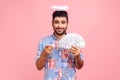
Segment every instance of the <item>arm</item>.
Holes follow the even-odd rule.
[[[76,55],[78,56],[75,56],[75,65],[77,69],[81,69],[83,67],[84,63],[84,62],[80,57],[80,55]]]
[[[73,46],[71,46],[73,47],[68,50],[74,55],[75,61],[75,65],[77,69],[81,69],[83,67],[84,63],[85,62],[81,59],[80,54],[81,51],[80,48]]]
[[[38,70],[42,70],[42,69],[45,65],[46,57],[48,57],[44,54],[46,54],[45,51],[43,51],[40,57],[36,62],[36,66]]]
[[[44,50],[42,52],[40,57],[36,62],[36,66],[38,70],[42,70],[45,65],[46,59],[48,54],[52,53],[52,51],[53,47],[51,46],[46,46]]]

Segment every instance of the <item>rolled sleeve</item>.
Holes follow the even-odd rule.
[[[43,44],[42,40],[41,40],[38,45],[36,57],[36,62],[38,60],[43,50]]]
[[[80,57],[83,61],[84,60],[83,53],[80,53]]]

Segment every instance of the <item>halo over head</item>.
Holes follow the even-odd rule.
[[[62,6],[54,5],[50,7],[54,10],[62,11],[60,10],[68,10],[69,8],[70,7],[66,5]]]

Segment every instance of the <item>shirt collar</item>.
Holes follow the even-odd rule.
[[[57,40],[58,42],[59,40],[54,34],[54,32],[52,35],[53,39]],[[67,34],[66,32],[65,35]]]
[[[52,35],[53,39],[58,40],[58,39],[54,34],[54,32]]]

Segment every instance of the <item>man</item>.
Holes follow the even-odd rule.
[[[68,13],[65,11],[56,11],[53,13],[52,24],[54,32],[53,34],[42,39],[39,44],[38,48],[38,52],[36,58],[36,66],[38,70],[42,70],[44,67],[44,72],[45,72],[44,76],[44,80],[76,80],[76,72],[75,68],[80,69],[81,69],[84,63],[84,62],[82,58],[81,49],[77,47],[73,46],[68,50],[62,49],[57,48],[57,43],[61,38],[67,34],[66,32],[68,24]],[[53,46],[54,44],[55,46],[55,47]]]

